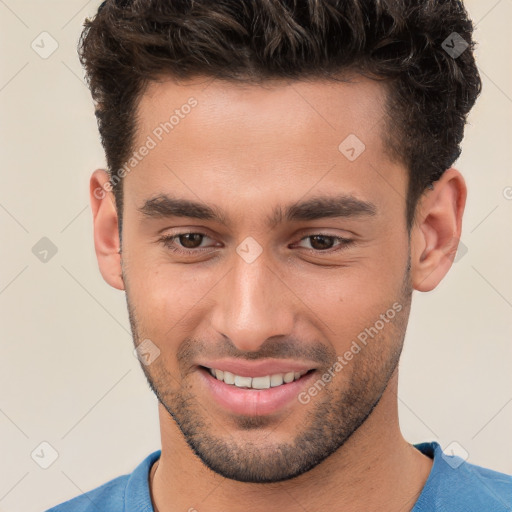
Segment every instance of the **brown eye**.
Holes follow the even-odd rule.
[[[315,234],[304,237],[299,242],[309,241],[309,247],[302,246],[310,252],[318,253],[325,252],[330,254],[343,250],[352,244],[355,244],[354,240],[332,235],[324,234]]]
[[[316,250],[321,250],[330,249],[334,244],[334,237],[327,236],[321,235],[316,235],[308,237],[311,241],[310,242],[311,247]]]
[[[167,249],[175,253],[187,256],[206,251],[213,248],[214,244],[209,246],[204,244],[205,240],[211,239],[207,234],[198,232],[182,232],[184,233],[171,234],[167,234],[158,239],[158,242],[162,244]]]
[[[188,233],[182,234],[177,236],[180,244],[185,248],[190,249],[194,249],[200,247],[202,241],[205,235],[198,233]]]

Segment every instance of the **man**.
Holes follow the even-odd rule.
[[[511,511],[512,478],[444,454],[436,441],[410,445],[400,433],[397,408],[398,366],[414,291],[433,290],[450,269],[458,243],[466,197],[465,179],[452,165],[459,154],[465,120],[481,88],[473,56],[472,25],[460,1],[342,1],[226,0],[222,2],[154,0],[105,1],[86,26],[79,48],[94,100],[109,169],[92,173],[91,190],[95,246],[101,273],[109,285],[125,291],[134,340],[146,378],[158,398],[162,449],[148,456],[130,475],[124,475],[54,508],[51,512],[78,511],[234,512],[239,511]]]

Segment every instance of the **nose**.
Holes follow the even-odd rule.
[[[270,267],[263,254],[250,264],[235,254],[233,267],[218,286],[218,298],[212,318],[212,327],[218,332],[229,338],[240,351],[257,351],[268,337],[284,335],[288,337],[292,333],[294,320],[294,306],[297,302],[289,288],[275,270]]]

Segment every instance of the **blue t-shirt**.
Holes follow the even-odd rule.
[[[461,457],[444,454],[438,442],[426,442],[413,445],[424,454],[433,459],[433,464],[429,476],[412,512],[512,512],[512,476],[501,473],[466,462]],[[154,512],[150,497],[148,476],[151,466],[160,456],[161,451],[157,450],[151,454],[141,462],[131,474],[120,476],[92,490],[48,510],[45,512]]]

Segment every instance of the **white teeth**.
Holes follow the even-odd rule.
[[[231,384],[231,385],[235,384],[235,376],[231,372],[225,371],[224,372],[224,382],[227,384]]]
[[[266,389],[270,388],[270,376],[266,376],[262,377],[253,377],[252,380],[252,388],[257,389]]]
[[[271,387],[275,387],[283,384],[283,375],[281,374],[275,374],[270,376],[270,385]]]
[[[295,377],[295,373],[293,372],[289,372],[285,374],[283,379],[285,383],[289,383],[293,381]]]
[[[211,375],[217,379],[223,381],[227,384],[233,385],[244,388],[263,389],[267,389],[289,383],[302,377],[308,371],[282,373],[258,377],[247,377],[239,376],[227,371],[209,368]]]
[[[251,387],[252,379],[251,377],[244,377],[236,375],[234,381],[235,386],[240,387]]]

